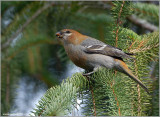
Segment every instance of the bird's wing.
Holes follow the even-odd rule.
[[[88,38],[90,39],[85,41],[87,42],[84,41],[81,45],[85,47],[84,52],[88,53],[89,54],[101,54],[113,57],[119,59],[123,60],[121,59],[123,58],[133,58],[128,55],[132,55],[133,54],[123,52],[121,49],[108,45],[100,41],[96,40],[92,38]]]

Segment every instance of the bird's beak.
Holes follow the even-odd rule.
[[[62,33],[61,32],[57,32],[56,35],[58,38],[63,38]]]

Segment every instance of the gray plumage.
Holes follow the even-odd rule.
[[[128,55],[132,55],[133,54],[123,52],[121,49],[108,45],[100,41],[90,37],[89,38],[85,40],[80,44],[85,47],[84,52],[88,53],[89,54],[102,54],[108,56],[110,56],[117,59],[123,60],[123,58],[134,58]]]

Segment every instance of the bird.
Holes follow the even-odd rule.
[[[88,71],[91,71],[87,73],[82,74],[85,76],[88,76],[95,73],[99,69],[101,68],[114,69],[127,75],[133,80],[137,83],[149,94],[149,92],[147,88],[132,72],[128,67],[126,63],[125,63],[123,59],[129,59],[134,57],[131,57],[132,53],[127,53],[122,51],[122,49],[109,45],[101,41],[86,35],[84,35],[75,30],[71,29],[62,29],[56,33],[56,35],[60,41],[61,41],[68,56],[75,65]]]

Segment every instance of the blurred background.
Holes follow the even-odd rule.
[[[83,34],[88,35],[95,38],[105,42],[110,41],[108,33],[109,27],[112,25],[113,19],[111,12],[111,9],[113,5],[111,1],[92,1],[62,2],[50,1],[46,2],[42,1],[1,1],[1,115],[6,115],[10,113],[15,116],[16,115],[29,115],[32,108],[34,108],[40,98],[41,98],[48,88],[60,84],[62,80],[70,76],[74,73],[79,72],[83,72],[83,69],[76,67],[68,58],[61,44],[55,36],[55,33],[60,30],[66,28],[77,30]],[[126,17],[126,22],[125,20],[124,26],[132,30],[140,35],[152,32],[158,30],[159,22],[159,17],[155,12],[155,18],[151,17],[146,13],[147,15],[139,10],[134,11],[134,16]],[[137,6],[136,10],[146,4],[154,5],[155,9],[159,7],[159,1],[144,1],[142,2],[137,2],[142,6]],[[139,21],[145,21],[145,24],[149,24],[149,26],[142,25]],[[151,63],[153,69],[159,64]],[[150,74],[154,77],[154,71]]]

